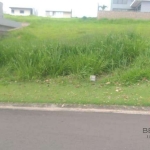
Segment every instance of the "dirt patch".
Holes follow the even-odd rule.
[[[28,23],[24,23],[26,22],[22,23],[22,27],[25,27],[31,25]]]
[[[17,30],[22,28],[25,27],[29,26],[31,24],[27,23],[23,22],[25,23],[21,23],[21,27],[8,30],[9,31]]]

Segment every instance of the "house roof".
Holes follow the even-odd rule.
[[[47,10],[44,12],[72,12],[72,10],[68,11],[64,10],[66,11],[60,10]]]
[[[21,7],[10,7],[8,8],[15,9],[21,9],[32,10],[33,8]]]
[[[141,2],[145,2],[149,1],[150,3],[150,0],[134,0],[131,4],[130,6],[134,8],[138,7],[141,3]]]

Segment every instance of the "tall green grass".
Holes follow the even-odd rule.
[[[5,77],[17,79],[34,79],[50,77],[64,76],[73,74],[81,77],[85,77],[94,74],[99,76],[104,75],[113,75],[114,80],[118,80],[121,82],[136,82],[145,78],[150,80],[150,72],[149,68],[150,62],[150,42],[146,35],[141,35],[138,29],[137,25],[146,23],[141,21],[137,22],[131,21],[120,21],[120,29],[117,29],[119,22],[105,20],[98,21],[94,19],[87,20],[80,19],[64,20],[40,18],[36,17],[29,18],[23,18],[32,24],[29,27],[12,32],[6,37],[0,41],[0,78]],[[134,23],[135,28],[130,27],[125,29],[122,25],[128,22],[132,26]],[[16,20],[26,21],[18,17]],[[106,29],[108,26],[108,32]]]

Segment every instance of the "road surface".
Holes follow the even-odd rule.
[[[150,150],[150,138],[146,138],[148,134],[143,133],[143,128],[150,128],[150,115],[139,115],[117,114],[108,113],[76,112],[54,112],[34,111],[18,110],[14,110],[0,109],[0,150]]]

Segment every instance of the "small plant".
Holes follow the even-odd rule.
[[[82,19],[87,19],[87,17],[85,16],[83,16]]]
[[[98,9],[104,10],[108,7],[105,5],[101,5],[103,6],[98,6]]]

